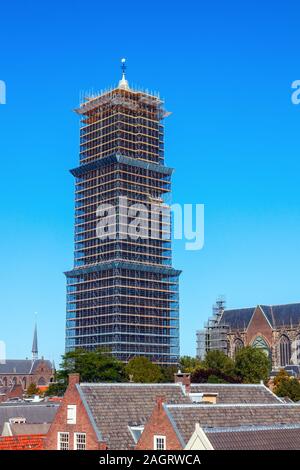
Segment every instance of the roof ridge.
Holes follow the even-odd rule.
[[[288,408],[286,407],[296,408],[300,408],[300,403],[286,403],[280,402],[282,403],[219,403],[211,405],[202,403],[183,404],[185,403],[177,404],[170,404],[166,403],[166,406],[170,408],[193,408],[197,409],[204,408],[208,408],[212,409],[219,408],[224,408],[228,407],[230,408],[235,407],[233,408],[241,407],[245,408],[274,407],[281,407]]]
[[[256,383],[258,384],[243,384],[237,383],[238,384],[227,383],[229,384],[221,383],[215,383],[217,384],[209,383],[191,383],[191,386],[202,386],[221,387],[261,387],[265,387],[264,384]]]
[[[257,424],[249,425],[234,426],[222,427],[218,426],[216,427],[212,427],[204,426],[203,429],[206,433],[229,432],[238,432],[266,430],[270,430],[293,429],[300,429],[300,421],[299,423],[266,425],[255,425]]]
[[[132,382],[124,383],[119,383],[99,382],[92,383],[87,382],[83,382],[78,385],[83,386],[105,386],[122,386],[120,387],[129,386],[139,386],[143,387],[150,386],[157,386],[161,387],[168,386],[172,386],[181,387],[181,383],[131,383]]]

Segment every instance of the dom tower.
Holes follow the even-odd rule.
[[[169,218],[165,216],[171,185],[172,169],[164,165],[164,130],[162,122],[167,113],[163,110],[163,103],[159,97],[144,91],[131,89],[125,76],[125,63],[122,59],[122,78],[117,87],[96,96],[87,97],[76,111],[81,116],[80,145],[80,165],[71,171],[75,179],[75,241],[74,270],[67,272],[67,291],[66,352],[77,348],[94,349],[98,347],[105,347],[120,360],[127,361],[134,356],[142,355],[159,364],[173,364],[179,361],[179,328],[178,279],[180,271],[173,269]],[[104,234],[99,229],[104,219],[106,223]],[[151,221],[151,213],[155,213],[155,225]],[[140,236],[136,235],[141,227]]]

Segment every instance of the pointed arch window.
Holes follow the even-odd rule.
[[[234,342],[234,356],[236,355],[238,351],[244,347],[244,345],[243,341],[239,338],[237,338]]]
[[[264,338],[261,336],[257,336],[254,341],[253,340],[252,347],[254,347],[260,349],[269,357],[270,355],[270,350],[268,345]]]
[[[283,366],[287,365],[290,363],[291,351],[291,347],[289,338],[286,335],[282,335],[279,342],[280,350],[280,365]]]

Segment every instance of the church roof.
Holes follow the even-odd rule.
[[[9,374],[14,374],[18,375],[19,374],[26,375],[33,374],[38,366],[42,362],[49,368],[52,370],[52,366],[51,361],[47,360],[40,359],[34,360],[24,359],[26,360],[20,360],[8,359],[4,363],[0,364],[0,375]]]
[[[300,303],[293,303],[295,304],[275,305],[271,306],[267,305],[258,305],[262,310],[265,316],[273,328],[284,326],[300,326]],[[222,324],[227,324],[232,329],[237,329],[241,330],[246,329],[249,324],[256,307],[250,308],[232,309],[224,310],[220,322]]]
[[[220,323],[229,325],[230,328],[235,329],[239,329],[243,330],[243,329],[247,328],[254,311],[254,308],[240,308],[242,309],[225,310],[222,315],[220,322]]]

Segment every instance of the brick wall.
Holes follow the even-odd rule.
[[[255,311],[251,321],[247,329],[247,344],[251,344],[255,337],[259,335],[263,336],[266,339],[270,346],[272,346],[273,335],[272,334],[272,329],[269,324],[264,315],[258,306]]]
[[[69,446],[70,450],[74,450],[74,433],[78,432],[82,433],[86,433],[86,450],[97,450],[106,448],[105,443],[99,443],[95,432],[92,426],[85,408],[75,384],[79,383],[79,374],[71,374],[69,378],[69,384],[61,404],[53,421],[48,432],[45,443],[45,450],[56,450],[57,446],[58,432],[69,432]],[[67,424],[67,405],[76,405],[77,408],[76,413],[76,424]]]
[[[180,443],[169,419],[163,407],[163,398],[158,398],[157,403],[153,411],[151,416],[146,424],[143,432],[136,446],[136,450],[154,450],[154,436],[157,435],[166,436],[166,450],[181,450],[182,448]]]

